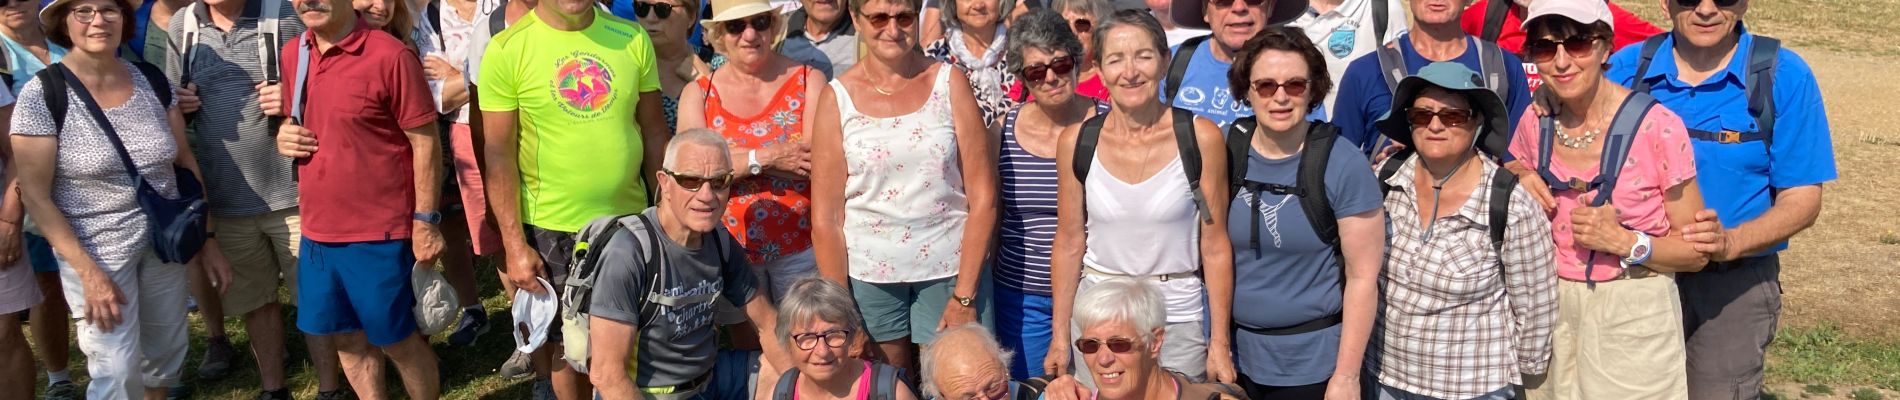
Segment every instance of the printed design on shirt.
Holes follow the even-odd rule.
[[[1258,204],[1257,212],[1273,240],[1274,248],[1283,248],[1283,237],[1278,228],[1281,219],[1280,212],[1294,196],[1290,195],[1279,195],[1280,199],[1276,204],[1268,204],[1264,201],[1256,202],[1255,198],[1262,195],[1258,192],[1244,190],[1238,195],[1244,204]]]
[[[1326,45],[1333,57],[1343,59],[1349,56],[1356,45],[1356,26],[1349,24],[1336,29],[1329,34]]]
[[[1205,115],[1209,114],[1227,116],[1243,115],[1243,110],[1246,114],[1251,114],[1251,108],[1235,100],[1230,89],[1223,85],[1218,87],[1205,88],[1188,85],[1184,85],[1180,88],[1178,97],[1174,99],[1174,106]],[[1224,129],[1226,125],[1231,123],[1231,118],[1227,118],[1223,123],[1220,118],[1215,121]],[[1190,83],[1196,81],[1183,79]]]
[[[678,327],[666,341],[682,341],[693,332],[711,327],[714,308],[716,301],[686,303],[675,307],[659,307],[657,320]],[[658,292],[662,296],[673,298],[684,298],[719,294],[723,286],[722,280],[701,280],[697,284],[666,288]]]
[[[551,88],[560,108],[571,116],[582,119],[589,119],[603,114],[617,98],[613,88],[615,73],[609,66],[601,62],[601,58],[591,53],[576,51],[556,61],[557,68]]]

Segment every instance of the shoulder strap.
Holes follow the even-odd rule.
[[[1388,157],[1378,170],[1377,178],[1383,194],[1391,191],[1392,187],[1387,181],[1391,178],[1394,177],[1413,153],[1413,149],[1408,146]]]
[[[311,50],[309,42],[298,38],[298,57],[292,91],[292,97],[288,112],[289,117],[294,124],[302,124],[304,99],[307,89],[306,85],[310,67],[311,57]],[[307,30],[303,36],[311,35]]]
[[[786,371],[781,377],[776,385],[772,396],[773,400],[794,400],[793,394],[799,375],[797,368],[793,368]]]
[[[487,25],[488,31],[491,37],[503,31],[507,26],[506,14],[509,0],[501,0],[494,9],[487,21]]]
[[[42,81],[42,90],[43,100],[48,110],[55,127],[55,133],[63,132],[64,116],[68,115],[69,107],[65,74],[58,72],[66,67],[56,63],[35,74],[37,80]]]
[[[659,240],[659,232],[654,221],[643,213],[635,215],[640,224],[640,231],[629,232],[644,235],[645,239],[642,254],[645,259],[641,272],[642,281],[648,282],[644,288],[645,294],[638,298],[639,326],[643,328],[649,324],[657,313],[655,309],[657,306],[653,300],[654,294],[658,292],[662,270],[661,261],[663,257]]]
[[[1190,38],[1182,42],[1171,59],[1165,89],[1170,103],[1174,102],[1178,95],[1184,76],[1195,53],[1203,42],[1207,40],[1209,36],[1203,36]]]
[[[1325,184],[1325,180],[1330,154],[1338,136],[1338,127],[1325,123],[1314,123],[1310,129],[1301,153],[1301,159],[1297,168],[1295,184],[1303,194],[1298,198],[1310,224],[1322,242],[1331,247],[1338,253],[1339,241],[1337,218],[1332,208]]]
[[[895,400],[898,392],[897,377],[900,371],[899,368],[878,363],[872,363],[873,369],[873,378],[874,390],[869,400]]]
[[[1501,35],[1503,27],[1507,18],[1512,1],[1510,0],[1488,0],[1484,16],[1485,18],[1483,27],[1480,37],[1482,40],[1496,42]]]
[[[426,5],[425,13],[427,20],[430,25],[431,29],[438,37],[442,35],[441,26],[441,10],[439,1],[431,1]]]
[[[1385,72],[1381,74],[1385,81],[1388,91],[1396,94],[1400,81],[1410,74],[1403,57],[1401,49],[1381,45],[1375,51],[1381,70]]]
[[[1489,235],[1494,248],[1497,252],[1502,253],[1509,221],[1509,210],[1511,198],[1518,183],[1518,177],[1511,171],[1500,166],[1494,173],[1491,182],[1488,215],[1488,224]]]
[[[0,45],[0,80],[6,85],[5,89],[10,93],[14,87],[16,80],[13,74],[14,69],[10,60],[12,52],[8,46]],[[13,93],[16,97],[18,93]]]
[[[84,85],[72,73],[63,63],[56,63],[39,73],[40,77],[48,80],[48,86],[55,86],[59,89],[53,97],[66,98],[66,89],[72,89],[85,107],[86,111],[113,146],[125,171],[133,180],[140,190],[144,190],[146,184],[134,161],[130,156],[121,138],[115,128]],[[63,119],[64,113],[53,114],[56,120]],[[67,105],[61,104],[62,112]],[[49,89],[47,93],[55,93]]]
[[[262,0],[261,16],[258,22],[260,37],[258,41],[258,54],[263,67],[266,84],[275,84],[281,81],[279,62],[281,58],[280,26],[281,22],[281,0]]]
[[[1237,193],[1237,189],[1244,186],[1249,168],[1250,147],[1255,128],[1257,123],[1255,117],[1240,117],[1228,126],[1226,137],[1229,184],[1230,193]]]
[[[1663,42],[1669,38],[1670,33],[1665,32],[1651,36],[1642,43],[1639,54],[1639,60],[1631,89],[1636,92],[1648,92],[1651,86],[1646,79],[1650,67]]]
[[[1556,121],[1553,115],[1538,116],[1539,129],[1538,156],[1536,168],[1541,178],[1547,183],[1558,181],[1557,177],[1550,171],[1551,160],[1553,156],[1553,143],[1555,139]],[[1632,93],[1642,93],[1633,91]]]
[[[1049,380],[1042,377],[1034,377],[1027,379],[1013,382],[1016,389],[1012,399],[1017,400],[1036,400],[1041,399]]]
[[[1201,187],[1201,179],[1203,166],[1195,131],[1193,112],[1178,108],[1171,109],[1173,130],[1182,164],[1193,200],[1203,223],[1213,223],[1212,215],[1208,201]]]
[[[1776,109],[1773,97],[1774,76],[1776,72],[1780,47],[1780,40],[1771,37],[1755,35],[1749,54],[1749,61],[1745,85],[1749,103],[1749,111],[1755,116],[1758,128],[1765,145],[1772,147],[1773,134],[1776,117]]]
[[[161,68],[145,62],[140,61],[136,61],[132,63],[139,73],[143,75],[160,103],[161,108],[168,109],[172,106],[172,97],[173,95],[170,83],[168,79]]]
[[[1079,183],[1086,187],[1087,178],[1090,171],[1099,141],[1106,114],[1099,114],[1086,120],[1080,130],[1072,159],[1072,170]]]
[[[200,1],[194,1],[174,14],[174,18],[182,18],[181,25],[183,34],[178,43],[180,47],[174,51],[179,58],[178,62],[181,85],[187,85],[191,83],[191,66],[201,29],[197,11],[202,6]]]
[[[1597,194],[1591,202],[1591,206],[1599,206],[1609,204],[1620,176],[1620,170],[1627,159],[1640,124],[1648,110],[1656,104],[1656,100],[1645,92],[1632,92],[1619,109],[1613,119],[1606,135],[1599,166]]]
[[[1385,43],[1385,39],[1390,29],[1390,6],[1387,0],[1372,0],[1373,26],[1375,34],[1374,42],[1376,47],[1384,47]]]
[[[1476,40],[1479,52],[1481,71],[1485,78],[1490,89],[1497,94],[1499,99],[1509,104],[1511,91],[1510,80],[1505,77],[1506,68],[1504,64],[1504,54],[1499,45],[1494,42],[1485,40]],[[1500,0],[1505,3],[1511,0]],[[1501,131],[1506,129],[1497,129]]]

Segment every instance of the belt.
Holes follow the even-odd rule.
[[[1740,269],[1764,262],[1766,259],[1775,255],[1774,253],[1746,257],[1722,262],[1709,262],[1701,272],[1726,272]]]
[[[1105,272],[1090,266],[1082,265],[1083,274],[1112,277],[1152,278],[1164,282],[1176,279],[1184,279],[1197,277],[1196,273],[1192,271],[1153,275],[1137,275],[1121,274]]]
[[[678,385],[655,387],[642,387],[637,389],[642,399],[665,400],[683,400],[692,398],[702,391],[711,380],[713,373],[709,371],[687,382]]]
[[[1288,336],[1316,331],[1338,325],[1343,321],[1342,313],[1336,313],[1291,326],[1272,328],[1250,328],[1237,323],[1233,324],[1236,329],[1245,331],[1255,334],[1269,336]]]

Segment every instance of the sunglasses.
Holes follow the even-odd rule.
[[[1429,126],[1435,117],[1447,126],[1462,126],[1468,124],[1474,119],[1475,111],[1470,109],[1445,108],[1436,111],[1422,108],[1407,108],[1405,111],[1408,122],[1415,127]]]
[[[697,193],[704,187],[709,187],[715,191],[723,191],[728,190],[733,180],[730,172],[716,177],[705,177],[688,175],[667,169],[662,169],[662,172],[671,177],[680,186],[689,192]]]
[[[1258,97],[1267,98],[1271,98],[1277,92],[1283,90],[1289,96],[1297,97],[1304,95],[1309,88],[1310,81],[1303,79],[1293,79],[1283,82],[1276,82],[1272,80],[1261,79],[1251,82],[1252,89]]]
[[[673,11],[674,6],[670,4],[660,3],[654,3],[635,1],[633,7],[635,14],[638,18],[645,18],[650,14],[655,15],[657,19],[666,19],[670,17]]]
[[[801,333],[789,335],[793,342],[802,350],[811,350],[817,347],[820,342],[831,348],[841,348],[846,346],[853,332],[845,329],[835,329],[817,333]]]
[[[1134,348],[1136,343],[1134,339],[1119,337],[1114,337],[1105,341],[1097,339],[1077,339],[1074,344],[1076,349],[1084,354],[1093,354],[1097,352],[1106,344],[1107,348],[1113,353],[1124,354],[1131,352]]]
[[[914,12],[906,12],[895,14],[882,13],[874,14],[861,14],[870,24],[873,29],[882,29],[892,21],[895,20],[899,28],[910,28],[917,22],[918,14]]]
[[[1223,8],[1221,9],[1230,8],[1236,0],[1211,0],[1211,3],[1218,8]],[[1243,0],[1248,7],[1258,7],[1264,5],[1267,0]]]
[[[1576,35],[1559,41],[1540,38],[1526,41],[1523,46],[1525,54],[1534,63],[1548,62],[1555,58],[1559,48],[1563,49],[1569,56],[1574,59],[1590,57],[1595,48],[1595,44],[1599,39],[1592,35]]]
[[[1703,0],[1675,0],[1674,2],[1678,7],[1685,8],[1695,8],[1700,6],[1703,2]],[[1738,4],[1741,0],[1712,0],[1717,8],[1724,8],[1733,7]]]
[[[1089,19],[1083,18],[1079,18],[1072,21],[1071,20],[1072,30],[1077,33],[1084,33],[1091,32],[1093,28],[1093,22]]]
[[[720,25],[726,34],[738,35],[743,33],[748,26],[753,30],[763,33],[773,26],[773,20],[771,15],[767,14],[763,14],[751,18],[723,21]]]
[[[1066,75],[1072,73],[1076,66],[1076,56],[1064,56],[1043,64],[1029,65],[1022,68],[1019,76],[1028,84],[1035,84],[1052,79],[1056,76]]]

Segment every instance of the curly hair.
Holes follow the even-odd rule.
[[[1235,99],[1245,105],[1251,105],[1246,94],[1252,87],[1251,70],[1261,55],[1267,51],[1286,51],[1300,55],[1305,61],[1309,85],[1305,95],[1310,104],[1315,104],[1328,95],[1334,86],[1327,68],[1326,60],[1319,50],[1299,28],[1277,26],[1264,29],[1248,40],[1235,56],[1235,61],[1228,72],[1229,85]]]
[[[1070,29],[1067,21],[1055,12],[1045,8],[1039,8],[1030,11],[1019,18],[1007,33],[1005,63],[1007,71],[1019,74],[1025,64],[1024,55],[1026,49],[1035,49],[1050,53],[1061,52],[1065,53],[1070,57],[1081,57],[1083,53],[1082,44]]]

